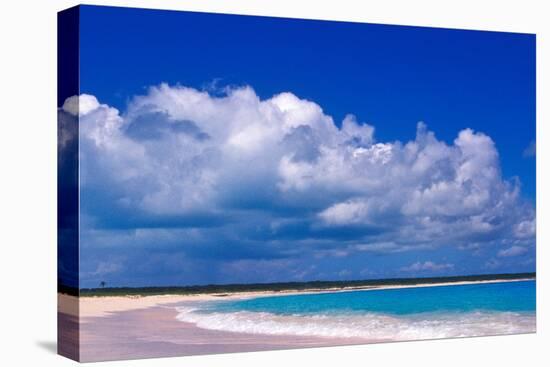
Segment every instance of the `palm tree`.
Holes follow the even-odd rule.
[[[103,288],[105,287],[106,283],[105,281],[101,281],[100,283],[100,287]]]

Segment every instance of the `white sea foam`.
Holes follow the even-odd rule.
[[[363,338],[371,340],[410,340],[524,333],[534,332],[536,328],[536,318],[534,313],[494,312],[477,312],[446,314],[420,314],[412,316],[394,316],[372,313],[345,315],[280,315],[264,312],[250,312],[246,311],[232,312],[202,312],[198,309],[190,307],[178,307],[178,320],[195,324],[197,327],[213,330],[272,335],[285,335],[331,337],[348,337]]]

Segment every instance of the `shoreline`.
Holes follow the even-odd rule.
[[[434,283],[394,285],[366,286],[335,288],[271,291],[247,291],[228,293],[213,293],[150,295],[100,296],[96,295],[76,297],[60,293],[58,295],[58,311],[70,315],[84,318],[91,317],[105,317],[120,312],[143,309],[184,302],[217,300],[226,299],[245,299],[262,297],[296,295],[305,294],[317,294],[356,291],[369,291],[393,289],[450,286],[480,284],[503,283],[536,280],[536,278],[519,278],[517,279],[502,279],[471,281],[463,281]]]
[[[536,277],[499,280],[467,281],[442,283],[360,287],[349,287],[338,289],[241,292],[214,294],[127,296],[96,296],[80,297],[58,294],[58,324],[63,332],[58,335],[58,343],[61,347],[60,353],[83,362],[94,362],[111,360],[227,353],[337,346],[416,340],[438,339],[437,334],[427,334],[422,337],[410,334],[341,334],[298,334],[286,331],[281,333],[267,333],[252,329],[231,328],[225,329],[206,327],[195,320],[178,319],[178,306],[194,306],[196,302],[220,300],[246,299],[260,297],[394,289],[515,282],[536,280]],[[484,322],[491,324],[491,320],[477,320],[477,328],[466,336],[508,335],[518,333],[517,329],[508,329],[509,318],[500,322],[500,326],[493,329],[483,329]],[[527,320],[527,326],[522,319],[515,324],[521,333],[536,332],[532,318]],[[458,334],[448,338],[465,337]]]
[[[246,352],[321,347],[329,347],[376,343],[390,340],[372,340],[354,337],[329,337],[286,335],[272,335],[203,329],[192,323],[175,320],[178,313],[175,308],[158,306],[113,313],[106,317],[86,317],[84,322],[80,322],[79,332],[80,336],[78,360],[82,362],[95,362],[111,360],[151,358]],[[71,322],[64,314],[60,318],[65,322]]]

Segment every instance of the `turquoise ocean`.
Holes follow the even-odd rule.
[[[536,332],[536,282],[532,280],[522,281],[384,289],[360,290],[320,293],[265,296],[251,298],[208,301],[182,305],[178,307],[178,320],[193,323],[202,328],[214,330],[274,335],[292,335],[347,338],[364,338],[372,341],[395,340],[408,340],[524,333]]]

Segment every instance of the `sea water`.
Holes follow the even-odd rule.
[[[292,335],[347,338],[364,338],[372,341],[393,340],[407,340],[524,333],[534,332],[536,328],[536,284],[534,280],[521,281],[383,289],[344,291],[339,292],[267,296],[245,299],[213,301],[178,307],[180,321],[191,322],[202,328],[215,330],[273,335]]]

